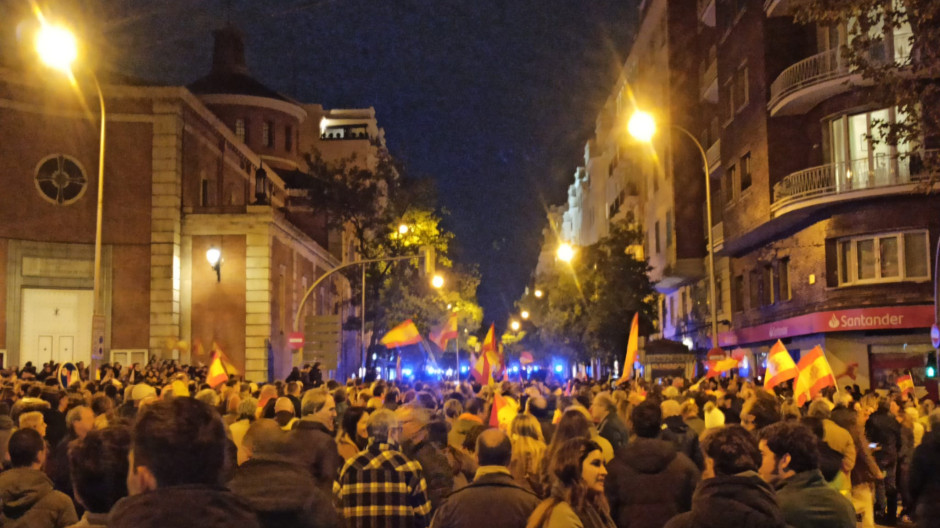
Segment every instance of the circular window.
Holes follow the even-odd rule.
[[[40,162],[36,170],[35,184],[41,195],[49,201],[58,205],[68,205],[78,200],[83,194],[87,185],[87,179],[82,168],[76,160],[64,155],[58,154],[47,157]]]

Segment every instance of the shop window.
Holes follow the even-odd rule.
[[[920,344],[907,343],[894,345],[870,345],[869,361],[871,372],[871,388],[889,390],[897,388],[897,378],[907,374],[912,376],[915,386],[921,387],[925,385],[925,363],[924,358],[927,352],[933,350],[929,344]]]
[[[926,230],[901,233],[892,233],[838,240],[839,278],[840,286],[869,283],[929,280],[929,256]]]

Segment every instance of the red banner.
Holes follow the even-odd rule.
[[[934,322],[934,305],[915,305],[913,306],[891,306],[816,312],[760,325],[721,333],[719,337],[720,346],[732,346],[810,334],[848,331],[923,328],[929,328]]]

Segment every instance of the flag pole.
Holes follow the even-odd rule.
[[[457,331],[457,334],[454,340],[455,342],[455,347],[456,369],[456,377],[458,388],[460,383],[460,365],[459,342],[459,323],[455,327]]]

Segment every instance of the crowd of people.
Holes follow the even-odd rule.
[[[785,388],[769,393],[742,379],[630,381],[620,386],[598,381],[496,383],[488,386],[449,382],[324,381],[316,368],[295,369],[286,380],[261,385],[234,378],[213,388],[205,384],[205,369],[155,361],[145,367],[108,365],[91,376],[80,364],[76,380],[62,389],[55,364],[2,371],[0,395],[0,527],[331,527],[537,528],[752,527],[836,528],[910,522],[922,527],[940,525],[940,413],[929,399],[917,400],[909,394],[827,390],[801,408],[792,401]]]

